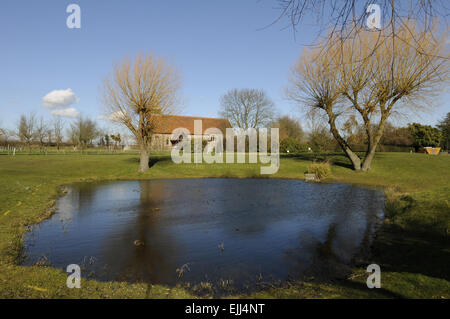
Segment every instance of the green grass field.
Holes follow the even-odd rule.
[[[269,178],[282,178],[303,179],[308,166],[313,160],[332,159],[332,176],[323,182],[347,183],[383,189],[386,194],[386,219],[375,240],[370,260],[361,260],[353,269],[353,273],[347,278],[326,283],[310,282],[291,283],[284,287],[268,288],[248,296],[240,295],[231,297],[285,298],[450,298],[450,243],[449,239],[450,225],[450,155],[430,156],[422,154],[396,153],[377,153],[370,172],[364,173],[352,171],[346,158],[339,154],[303,154],[282,156],[278,173]],[[92,155],[94,154],[32,155],[19,154],[15,156],[0,155],[0,298],[179,298],[196,297],[181,287],[173,288],[153,285],[112,282],[107,283],[84,279],[81,289],[67,289],[66,284],[67,274],[54,268],[39,266],[26,267],[17,265],[18,258],[27,227],[48,218],[53,212],[53,206],[63,185],[79,181],[135,179],[214,177],[262,177],[259,173],[260,164],[174,164],[167,155],[153,156],[150,171],[145,174],[137,174],[138,156],[133,154]],[[370,263],[380,264],[382,271],[382,289],[368,289],[365,283],[367,276],[364,268]]]

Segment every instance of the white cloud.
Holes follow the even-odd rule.
[[[44,96],[42,101],[44,107],[48,108],[63,107],[71,105],[78,102],[80,100],[79,99],[72,90],[72,89],[69,88],[65,90],[54,90]]]
[[[51,111],[51,114],[56,116],[72,118],[75,118],[79,116],[79,112],[74,108],[66,108],[68,109],[63,109]]]

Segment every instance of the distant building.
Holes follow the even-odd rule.
[[[171,150],[172,146],[180,141],[184,137],[180,136],[173,140],[172,133],[176,128],[184,128],[190,131],[190,138],[200,138],[203,140],[210,141],[215,137],[210,135],[204,134],[208,128],[217,128],[221,130],[225,139],[225,129],[232,127],[228,119],[186,116],[166,115],[156,123],[156,127],[154,128],[151,143],[151,150]],[[194,120],[202,120],[202,135],[194,135]]]

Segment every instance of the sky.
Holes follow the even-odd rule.
[[[36,1],[2,0],[0,6],[0,127],[15,128],[21,114],[33,112],[50,120],[52,113],[65,116],[68,122],[71,116],[78,114],[98,119],[103,113],[99,90],[103,80],[112,70],[115,63],[127,56],[134,57],[140,52],[151,52],[165,57],[179,69],[182,77],[182,104],[180,108],[182,115],[218,117],[220,96],[234,88],[251,88],[264,89],[274,102],[280,115],[300,116],[299,109],[285,98],[284,89],[288,83],[289,69],[306,45],[310,45],[316,38],[318,28],[311,18],[298,27],[295,36],[287,20],[271,25],[280,14],[275,0],[203,0],[182,1],[166,0],[125,1],[109,0],[42,0]],[[434,125],[450,110],[450,94],[441,96],[441,107],[430,114],[408,120]],[[71,3],[77,3],[81,9],[81,29],[69,29],[66,24],[67,17],[66,8]]]

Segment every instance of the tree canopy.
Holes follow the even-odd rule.
[[[413,138],[413,145],[416,149],[426,147],[436,147],[440,145],[442,138],[442,133],[440,130],[429,125],[424,125],[417,123],[413,123],[408,126],[411,135]]]
[[[321,48],[306,49],[293,67],[290,79],[290,85],[287,91],[288,97],[308,111],[316,110],[320,112],[329,124],[330,132],[351,161],[355,170],[369,170],[377,146],[381,139],[387,121],[392,114],[407,114],[413,111],[426,109],[446,85],[449,79],[448,59],[441,57],[445,55],[445,36],[439,37],[432,31],[416,32],[415,22],[397,27],[396,34],[401,41],[389,41],[388,35],[384,35],[383,30],[376,32],[360,30],[344,41],[331,41],[324,45],[325,49]],[[367,143],[366,156],[362,160],[354,151],[343,133],[346,124],[353,117],[364,126]],[[415,49],[412,45],[419,38],[421,42],[421,52]]]

